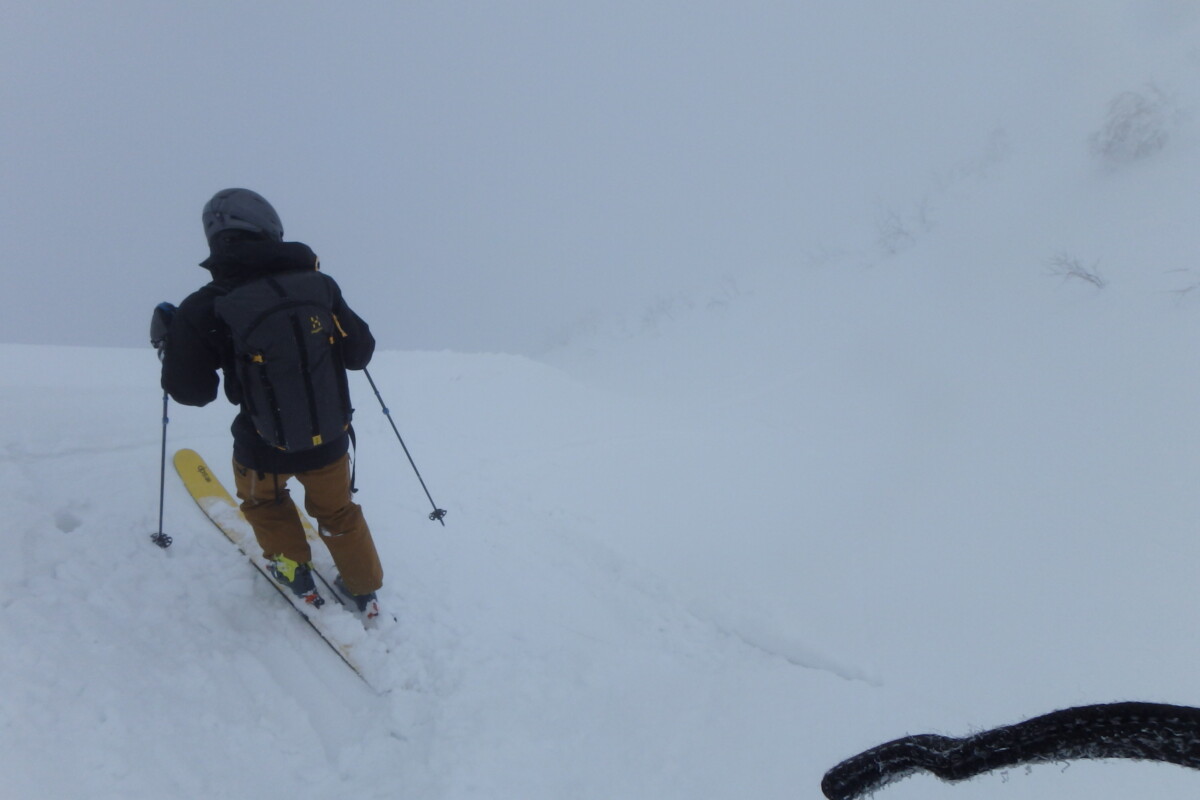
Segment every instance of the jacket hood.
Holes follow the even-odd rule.
[[[210,257],[199,264],[210,272],[214,282],[237,284],[278,273],[316,269],[318,264],[317,256],[307,245],[299,242],[280,242],[258,239],[218,238],[212,242]]]

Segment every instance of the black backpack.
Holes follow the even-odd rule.
[[[241,402],[263,440],[280,450],[290,452],[306,450],[337,439],[349,429],[352,413],[345,370],[340,353],[340,340],[344,335],[333,312],[334,292],[331,280],[320,272],[308,270],[275,274],[243,284],[214,299],[215,314],[230,327],[238,379],[241,385]]]

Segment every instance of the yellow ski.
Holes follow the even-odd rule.
[[[241,512],[236,501],[197,452],[190,449],[181,449],[174,454],[174,465],[186,488],[202,511],[223,534],[248,558],[251,563],[305,620],[308,624],[350,668],[372,688],[378,690],[368,678],[354,651],[354,642],[348,641],[335,630],[328,615],[338,613],[333,609],[324,610],[310,606],[273,579],[259,555],[259,548],[249,524]],[[308,537],[316,541],[317,534],[312,525],[304,515],[300,515]],[[322,576],[320,581],[330,589],[334,599],[340,603],[341,599]]]

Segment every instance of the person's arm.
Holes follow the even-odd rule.
[[[343,298],[339,287],[333,282],[335,291],[333,311],[341,336],[342,359],[346,369],[359,370],[363,369],[370,363],[375,347],[375,340],[366,322],[359,317],[348,305]]]
[[[171,320],[162,354],[161,386],[174,399],[183,405],[200,406],[208,404],[216,398],[219,384],[218,371],[222,365],[220,339],[217,331],[218,323],[212,312],[211,298],[202,289],[185,300]]]

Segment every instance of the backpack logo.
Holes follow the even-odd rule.
[[[309,317],[310,325],[310,333],[315,334],[321,333],[324,329],[322,322],[319,316],[314,315]]]

